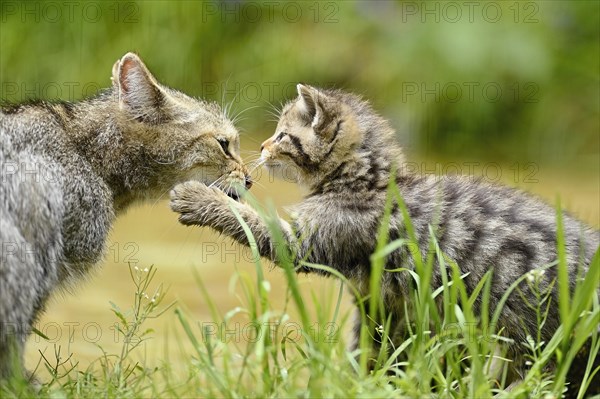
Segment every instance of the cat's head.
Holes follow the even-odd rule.
[[[297,84],[298,97],[284,106],[279,119],[275,134],[264,142],[261,147],[261,160],[267,168],[283,179],[295,181],[309,188],[314,188],[324,180],[332,177],[341,165],[348,166],[355,165],[357,169],[364,167],[370,161],[364,157],[383,157],[388,160],[401,160],[401,153],[393,139],[393,131],[387,122],[373,111],[369,104],[358,96],[338,90],[325,90],[302,84]]]
[[[123,139],[133,146],[143,146],[143,156],[148,158],[147,167],[154,169],[153,176],[157,181],[152,182],[155,190],[163,192],[177,183],[189,180],[198,180],[208,184],[214,183],[233,197],[238,196],[234,187],[250,187],[252,183],[247,169],[241,159],[239,149],[239,134],[232,122],[228,119],[219,105],[194,98],[160,84],[136,54],[128,53],[114,64],[112,76],[114,93],[118,98],[118,114],[115,119],[123,132]]]

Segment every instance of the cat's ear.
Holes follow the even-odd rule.
[[[299,96],[298,103],[305,119],[309,122],[314,131],[320,135],[329,135],[336,112],[333,100],[320,90],[311,86],[298,83],[297,88]]]
[[[125,110],[130,113],[132,117],[141,121],[157,121],[161,119],[161,106],[164,102],[165,98],[165,94],[161,89],[158,83],[144,64],[138,55],[131,53],[127,53],[113,65],[112,76],[113,85],[118,94],[119,104],[120,108]]]
[[[299,97],[298,103],[301,109],[306,116],[311,120],[316,116],[317,110],[317,96],[318,94],[316,89],[312,87],[301,84],[297,84],[297,89]]]
[[[299,105],[304,115],[308,121],[310,121],[312,127],[318,126],[324,115],[324,98],[317,88],[302,84],[298,84],[297,89],[299,97]]]

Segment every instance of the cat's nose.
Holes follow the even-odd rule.
[[[246,189],[250,189],[252,187],[253,183],[251,176],[247,175],[245,178],[245,185]]]
[[[262,152],[267,144],[269,144],[269,139],[266,140],[262,143],[260,149],[261,147],[261,152]]]

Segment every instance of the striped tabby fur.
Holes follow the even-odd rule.
[[[401,170],[402,154],[389,124],[372,110],[368,103],[355,95],[336,90],[324,90],[298,84],[299,97],[284,106],[275,134],[263,143],[261,150],[263,163],[273,172],[291,176],[310,193],[294,209],[292,223],[279,220],[287,242],[300,259],[334,268],[354,283],[362,295],[368,295],[371,255],[374,251],[392,169]],[[508,187],[493,185],[461,176],[420,176],[400,173],[395,179],[405,202],[424,256],[428,247],[429,227],[433,225],[441,250],[457,263],[463,273],[470,273],[463,281],[471,291],[489,269],[493,269],[490,306],[493,310],[510,285],[523,274],[557,259],[557,234],[555,209],[529,194]],[[209,226],[248,246],[247,237],[230,207],[231,201],[219,191],[197,182],[188,182],[176,187],[172,193],[172,209],[180,213],[180,221],[187,225]],[[600,242],[600,233],[565,213],[563,217],[570,282],[573,287],[580,266],[586,271]],[[535,313],[523,303],[522,296],[515,294],[509,297],[499,321],[504,334],[515,340],[511,353],[517,361],[515,371],[522,371],[523,364],[519,357],[519,349],[528,334],[534,336],[537,328]],[[411,285],[409,273],[385,272],[380,283],[386,312],[391,315],[394,330],[389,336],[403,336],[404,305]],[[246,204],[233,203],[254,234],[261,255],[276,261],[274,247],[269,229],[257,212]],[[388,256],[386,269],[414,268],[413,261],[404,248]],[[551,305],[541,338],[547,343],[560,323],[557,303]],[[401,211],[394,206],[390,230],[390,241],[407,236]],[[549,268],[542,278],[542,286],[548,287],[556,277],[556,268]],[[433,269],[432,289],[443,284],[438,266]],[[524,283],[521,287],[525,295],[533,296]],[[312,272],[316,270],[299,266],[299,271]],[[551,298],[556,301],[556,284]]]

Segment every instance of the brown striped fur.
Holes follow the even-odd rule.
[[[0,384],[16,372],[10,363],[21,364],[23,350],[28,333],[53,291],[89,274],[102,258],[107,238],[115,218],[126,211],[132,204],[162,198],[176,183],[192,179],[216,184],[227,190],[232,182],[244,183],[248,172],[240,159],[238,132],[218,105],[193,98],[159,84],[137,55],[129,52],[113,65],[112,86],[93,98],[74,103],[62,102],[52,103],[40,101],[1,107],[0,114],[0,242],[2,249],[0,260]]]

